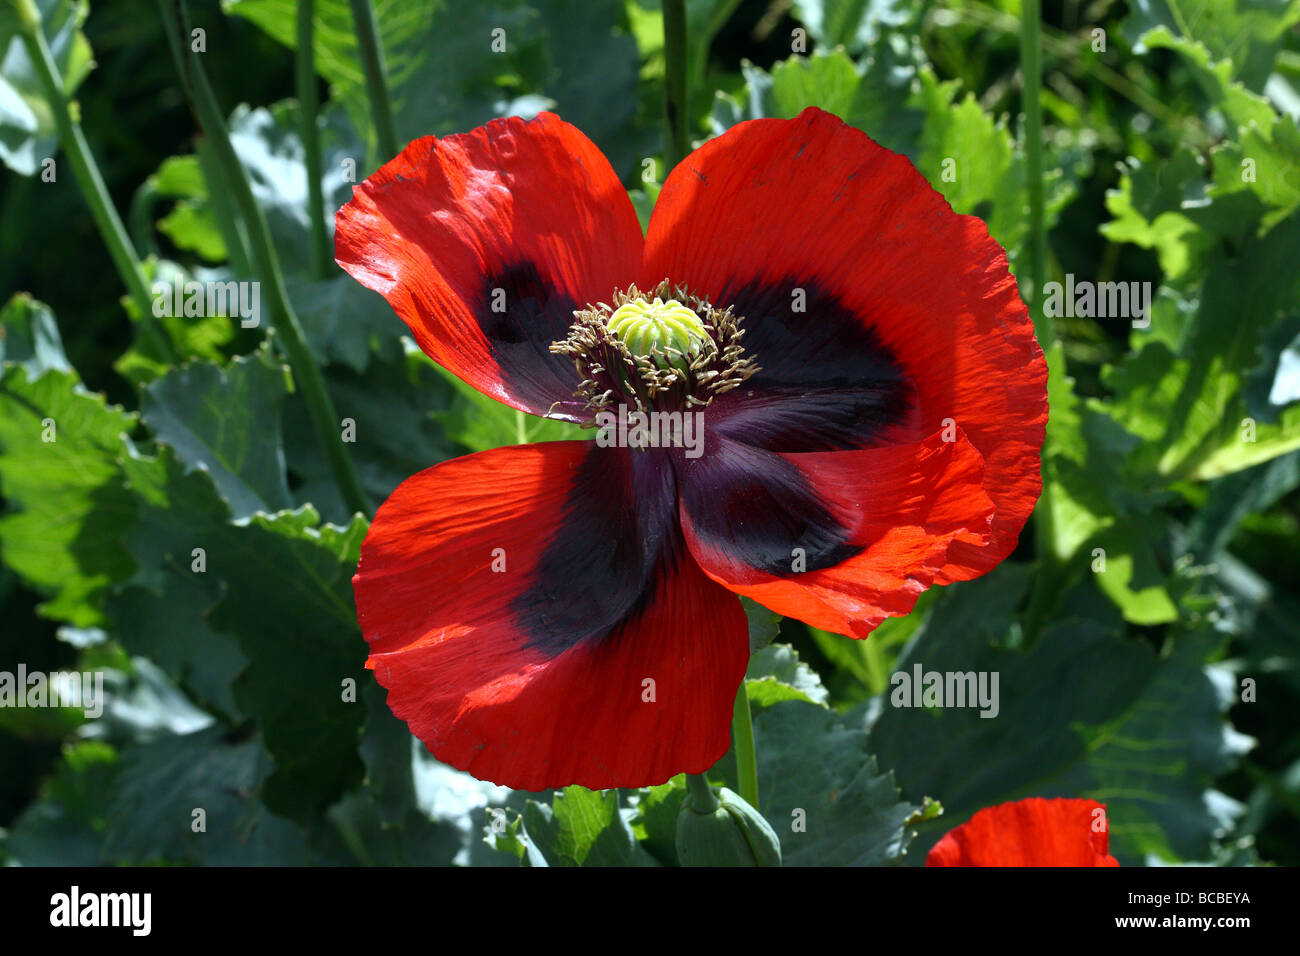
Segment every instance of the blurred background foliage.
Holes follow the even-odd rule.
[[[1013,558],[987,578],[925,594],[916,611],[858,643],[750,608],[762,810],[782,837],[787,863],[920,863],[936,838],[981,807],[1030,795],[1090,796],[1108,804],[1114,854],[1126,865],[1300,863],[1300,534],[1300,269],[1300,0],[1047,0],[1043,13],[1043,106],[1050,279],[1149,282],[1156,293],[1148,329],[1116,318],[1057,317],[1044,497]],[[367,672],[349,585],[365,523],[345,510],[274,337],[221,317],[163,320],[177,367],[148,344],[56,141],[52,119],[7,11],[0,15],[0,281],[7,303],[0,317],[0,670],[103,669],[110,694],[103,718],[87,721],[76,710],[0,709],[0,858],[9,863],[274,863],[671,864],[681,780],[638,792],[513,794],[437,765],[390,714]],[[697,142],[745,119],[825,107],[912,160],[957,211],[983,217],[1017,268],[1029,255],[1017,0],[688,0],[690,113]],[[306,178],[294,91],[295,0],[194,2],[193,23],[206,31],[205,65],[281,257],[291,298],[338,409],[358,423],[352,453],[367,493],[379,502],[406,476],[456,454],[561,433],[472,393],[424,359],[380,297],[311,262]],[[376,0],[399,140],[470,129],[497,115],[553,109],[588,133],[611,159],[645,219],[662,179],[663,18],[656,0]],[[189,113],[153,0],[39,0],[46,31],[113,199],[154,277],[251,278],[244,228]],[[326,205],[332,211],[380,161],[347,0],[317,0],[315,45]],[[1001,714],[889,707],[889,674],[919,662],[927,669],[1001,673]],[[357,703],[340,703],[340,681],[357,680]],[[40,442],[44,418],[58,421],[57,444]],[[46,156],[60,158],[54,183],[38,175]],[[206,549],[207,572],[190,571],[193,547]],[[792,809],[806,810],[807,832],[791,832]],[[491,52],[490,32],[505,29],[507,51]],[[206,809],[206,833],[191,830],[193,808]],[[729,757],[713,773],[735,789]]]

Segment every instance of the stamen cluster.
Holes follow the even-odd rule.
[[[709,405],[715,397],[735,388],[759,370],[752,359],[743,356],[741,320],[730,307],[720,310],[665,279],[654,289],[644,293],[634,285],[613,294],[611,304],[602,302],[574,312],[575,321],[565,339],[550,344],[550,352],[571,355],[582,380],[574,395],[585,400],[592,417],[583,425],[594,426],[595,415],[605,408],[622,404],[642,412],[695,410]],[[620,321],[611,328],[611,317],[630,303],[646,303],[634,310],[689,309],[700,322],[690,324],[689,346],[681,349],[661,338],[648,346],[646,335],[626,335],[627,322]],[[618,332],[622,333],[638,347],[635,351]],[[687,340],[679,336],[675,342],[685,345]]]

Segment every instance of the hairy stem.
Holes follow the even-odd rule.
[[[169,340],[153,315],[153,299],[142,264],[123,223],[112,202],[101,173],[74,113],[73,107],[42,29],[40,11],[31,0],[10,0],[17,16],[22,39],[55,118],[61,144],[73,168],[74,174],[122,282],[139,310],[142,334],[148,339],[159,357],[170,364],[177,361]]]
[[[301,136],[304,145],[308,195],[310,251],[313,270],[317,278],[326,278],[331,274],[332,258],[329,253],[329,236],[325,216],[324,196],[322,190],[322,166],[320,136],[317,120],[319,104],[314,55],[314,0],[298,0],[296,80]]]
[[[759,810],[758,782],[755,745],[750,708],[745,681],[742,680],[735,700],[732,726],[733,742],[736,758],[738,782],[740,789],[740,796],[756,810]]]
[[[245,171],[230,140],[222,114],[198,57],[181,40],[189,34],[186,0],[158,0],[170,41],[190,104],[231,190],[247,231],[252,262],[257,275],[269,289],[268,301],[272,324],[280,338],[295,380],[299,384],[317,435],[343,499],[348,509],[370,516],[371,508],[341,438],[340,423],[320,369],[308,346],[289,298],[280,265],[263,211],[257,203]]]
[[[371,0],[351,0],[351,6],[366,82],[381,160],[386,161],[397,155],[399,151],[393,112],[386,81],[383,51],[378,34],[377,21]]]
[[[663,0],[666,71],[666,87],[665,110],[668,137],[666,153],[667,170],[671,171],[690,151],[689,134],[690,112],[687,73],[686,19],[685,0]]]

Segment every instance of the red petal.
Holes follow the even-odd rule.
[[[925,866],[1024,866],[1028,867],[1097,866],[1119,866],[1118,862],[1108,852],[1108,825],[1104,813],[1105,805],[1086,799],[1053,799],[1032,798],[980,810],[967,822],[948,832],[929,852]]]
[[[750,521],[708,471],[693,474],[692,468],[715,469],[727,446],[682,467],[682,522],[689,550],[708,574],[734,592],[751,597],[779,614],[794,617],[818,628],[863,638],[886,617],[907,614],[944,566],[950,549],[960,542],[977,548],[987,541],[993,504],[983,488],[983,460],[959,430],[950,443],[937,436],[916,445],[863,450],[779,455],[747,448],[745,481],[767,481],[765,491],[745,490],[750,501],[762,511],[775,501],[784,516],[827,515],[817,528],[806,516],[786,525],[757,519]],[[780,470],[762,466],[762,457],[778,459],[796,468],[803,482],[774,481]],[[800,484],[811,491],[813,502],[798,507],[799,495],[784,489]],[[795,571],[793,548],[804,547],[807,570]],[[780,553],[784,566],[776,570],[773,561],[754,561],[753,554],[774,557]],[[819,569],[818,546],[837,563]],[[730,503],[725,523],[710,511]],[[840,561],[835,555],[847,546],[853,555]],[[756,534],[761,540],[761,550],[750,541]]]
[[[727,751],[733,702],[749,656],[747,624],[738,599],[707,578],[684,551],[673,513],[674,491],[670,469],[646,470],[652,459],[586,442],[563,442],[498,449],[446,462],[406,480],[381,507],[363,545],[354,585],[360,624],[372,650],[369,665],[389,692],[388,704],[440,761],[499,784],[530,791],[576,784],[595,789],[658,784],[680,772],[702,773]],[[504,555],[505,572],[492,571],[494,555]]]
[[[940,430],[950,418],[984,458],[984,488],[996,506],[992,537],[985,545],[955,543],[933,583],[978,577],[1010,554],[1040,492],[1040,453],[1047,415],[1045,362],[1003,253],[979,218],[957,215],[904,157],[890,152],[828,113],[810,108],[793,120],[764,119],[741,123],[688,156],[669,176],[655,208],[648,234],[642,282],[669,277],[719,306],[733,305],[744,318],[745,345],[763,370],[745,383],[760,398],[766,385],[823,388],[878,387],[894,361],[913,387],[913,409],[870,434],[870,443],[915,442]],[[797,288],[836,307],[797,313],[790,307]]]
[[[428,355],[464,380],[497,400],[536,414],[545,414],[556,401],[570,403],[579,379],[569,358],[549,353],[549,343],[566,337],[574,309],[604,299],[636,278],[643,243],[640,228],[628,195],[602,153],[578,129],[544,112],[532,120],[500,119],[463,135],[419,138],[362,184],[336,217],[336,261],[362,284],[384,295]]]

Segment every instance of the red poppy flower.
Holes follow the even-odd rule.
[[[417,140],[360,186],[337,217],[336,261],[360,282],[384,295],[431,358],[480,391],[523,412],[588,424],[601,412],[703,413],[701,447],[607,447],[608,441],[572,441],[495,449],[439,464],[406,480],[380,508],[365,540],[354,585],[361,626],[391,708],[443,762],[500,784],[531,790],[577,783],[592,788],[656,784],[679,772],[703,772],[727,750],[733,701],[750,653],[739,593],[820,628],[863,638],[887,616],[907,614],[924,588],[983,575],[1010,553],[1039,493],[1047,369],[1003,252],[977,218],[956,215],[909,163],[828,113],[809,108],[796,119],[743,122],[691,154],[668,176],[644,238],[631,202],[605,157],[583,134],[554,115],[496,120],[467,134]]]
[[[980,810],[967,822],[948,832],[929,852],[925,866],[1028,867],[1095,867],[1120,865],[1108,852],[1108,826],[1104,815],[1105,805],[1086,799],[1053,799],[1032,798]]]

